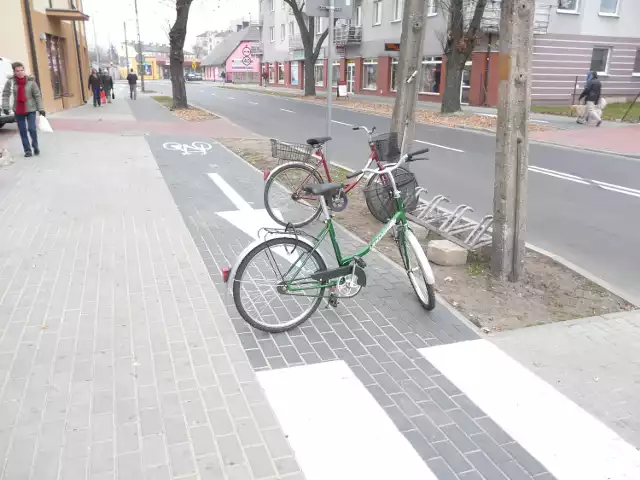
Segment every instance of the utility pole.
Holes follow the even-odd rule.
[[[327,90],[327,136],[331,137],[332,111],[332,94],[333,96],[332,88],[333,66],[332,54],[333,46],[335,8],[334,0],[329,0],[328,11],[329,9],[329,20],[327,42],[328,40],[327,53],[327,81],[328,85]],[[325,155],[330,158],[327,148],[329,144],[325,144]],[[320,22],[320,17],[315,20]]]
[[[425,0],[406,0],[404,7],[402,28],[400,57],[396,73],[396,85],[398,90],[394,106],[391,124],[391,132],[396,133],[400,142],[401,152],[403,154],[410,150],[414,137],[415,128],[414,113],[418,90],[418,82],[414,80],[421,67],[424,35]]]
[[[141,85],[141,90],[144,94],[145,91],[144,76],[145,69],[144,62],[144,57],[142,48],[142,44],[140,38],[139,20],[138,9],[138,5],[137,0],[134,0],[134,5],[136,21],[137,37],[139,56],[136,60],[140,71]],[[142,66],[142,68],[139,67]]]
[[[528,141],[528,123],[531,98],[531,83],[533,28],[533,23],[535,12],[535,0],[501,1],[499,84],[499,93],[496,144],[494,196],[493,247],[491,262],[491,268],[494,276],[512,281],[518,281],[523,273],[524,267],[527,183],[529,146]]]
[[[129,62],[128,51],[128,43],[127,36],[126,21],[123,21],[124,34],[125,48],[126,65],[127,75],[129,72],[130,66]]]

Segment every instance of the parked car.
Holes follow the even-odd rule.
[[[0,57],[0,95],[4,87],[8,77],[13,73],[11,65],[12,62],[8,59]],[[9,115],[4,115],[2,108],[0,108],[0,128],[2,128],[5,124],[10,123],[14,123],[16,119],[12,111]],[[13,101],[10,99],[9,105],[13,105]]]
[[[199,81],[203,80],[202,74],[198,73],[190,72],[185,77],[187,81]]]

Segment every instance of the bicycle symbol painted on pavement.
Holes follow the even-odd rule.
[[[191,144],[184,144],[176,142],[167,142],[163,144],[164,148],[171,151],[180,151],[182,155],[190,155],[195,154],[206,155],[207,151],[213,147],[209,143],[196,141]]]

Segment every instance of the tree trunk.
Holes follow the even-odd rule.
[[[184,77],[184,46],[187,29],[187,24],[190,6],[193,0],[176,0],[176,20],[169,33],[170,47],[170,69],[172,85],[173,107],[175,109],[188,108],[187,96]]]
[[[304,80],[304,96],[316,96],[315,68],[315,59],[313,59],[313,52],[305,49],[304,72],[305,77]]]
[[[462,110],[460,100],[462,76],[466,61],[468,57],[463,53],[458,51],[454,48],[450,54],[446,58],[446,68],[445,85],[441,107],[441,113],[454,113]]]

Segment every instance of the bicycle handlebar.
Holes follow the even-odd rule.
[[[365,126],[352,126],[352,130],[358,130],[362,129],[364,130],[370,135],[374,133],[376,129],[376,127],[374,126],[369,129]]]
[[[384,174],[392,172],[402,165],[403,163],[418,160],[416,156],[429,152],[429,148],[422,148],[424,149],[417,150],[413,152],[408,153],[401,157],[397,163],[390,165],[381,170],[376,170],[368,168],[364,168],[356,172],[347,175],[346,178],[353,178],[364,173],[372,173],[377,175]]]

